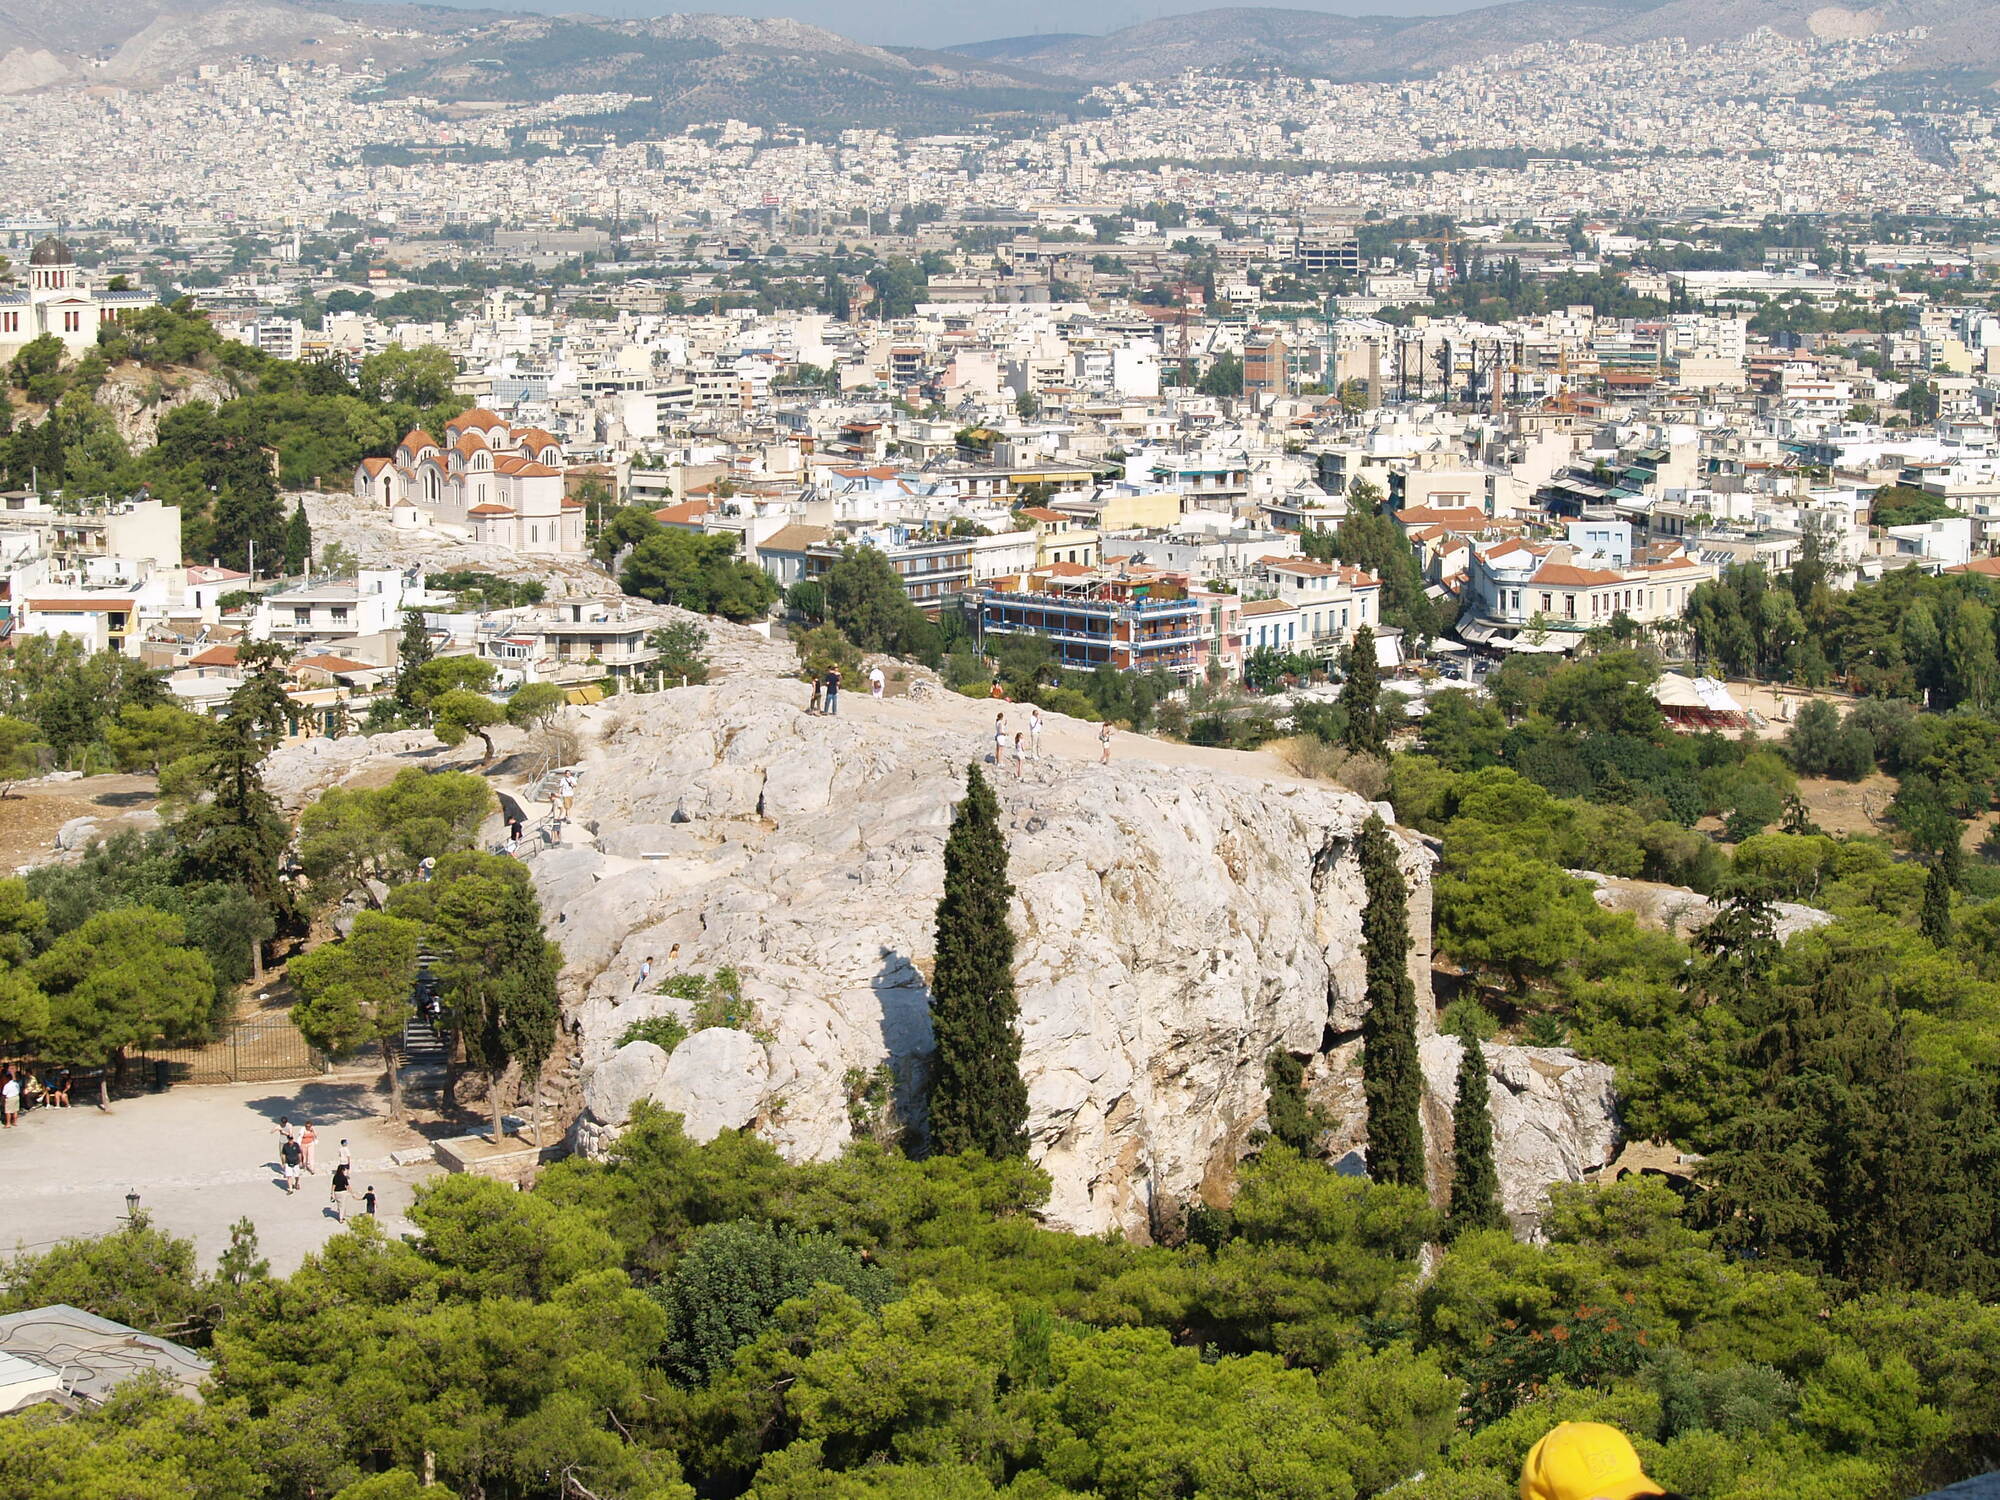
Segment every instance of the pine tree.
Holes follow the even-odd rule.
[[[1945,948],[1950,944],[1952,933],[1951,882],[1946,860],[1940,856],[1931,863],[1924,889],[1920,917],[1920,929],[1924,938],[1936,947]]]
[[[290,575],[302,574],[309,568],[313,550],[310,524],[302,501],[298,501],[286,525],[284,541],[284,571]]]
[[[1462,1054],[1457,1074],[1453,1119],[1454,1129],[1453,1166],[1445,1234],[1447,1241],[1471,1230],[1505,1227],[1494,1158],[1487,1069],[1479,1037],[1468,1031],[1459,1037]]]
[[[1387,754],[1386,730],[1381,705],[1381,676],[1372,628],[1364,625],[1357,629],[1342,656],[1341,667],[1344,679],[1339,701],[1347,714],[1341,742],[1350,752],[1381,757]]]
[[[1019,1070],[1018,1008],[1013,983],[1014,938],[1009,923],[1010,884],[1007,877],[1007,853],[993,793],[976,763],[969,766],[966,795],[957,806],[945,849],[944,893],[937,909],[932,1004],[936,1051],[930,1086],[930,1121],[933,1149],[946,1155],[978,1150],[996,1159],[1026,1151],[1027,1092]]]
[[[1422,1188],[1426,1181],[1421,1115],[1422,1077],[1417,1057],[1415,992],[1408,965],[1409,939],[1406,890],[1394,841],[1379,815],[1371,815],[1360,833],[1358,853],[1366,894],[1363,922],[1367,1009],[1363,1022],[1363,1077],[1368,1116],[1368,1165],[1375,1181]]]

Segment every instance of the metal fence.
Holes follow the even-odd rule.
[[[307,1044],[284,1010],[264,1010],[245,1015],[228,1025],[217,1039],[201,1046],[185,1048],[150,1048],[132,1055],[135,1064],[150,1073],[157,1063],[167,1063],[172,1082],[204,1084],[278,1081],[314,1076],[327,1071],[327,1058]]]

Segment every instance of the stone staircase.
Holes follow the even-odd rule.
[[[425,1016],[415,1015],[407,1022],[402,1035],[400,1050],[403,1067],[443,1070],[449,1062],[449,1049],[445,1038]]]
[[[560,1141],[583,1106],[581,1079],[582,1051],[574,1046],[564,1046],[543,1069],[536,1091],[536,1112],[546,1139],[551,1143]]]

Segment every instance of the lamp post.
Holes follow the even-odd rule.
[[[126,1219],[135,1228],[139,1222],[140,1208],[140,1196],[135,1188],[126,1193],[125,1200],[127,1210]]]

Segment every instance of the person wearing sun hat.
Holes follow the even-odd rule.
[[[1619,1429],[1597,1422],[1565,1422],[1553,1428],[1534,1445],[1523,1464],[1519,1490],[1520,1500],[1639,1500],[1643,1497],[1657,1497],[1661,1500],[1682,1500],[1648,1477],[1631,1443]]]

